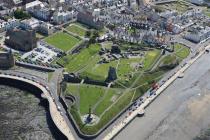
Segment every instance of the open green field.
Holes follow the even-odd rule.
[[[104,96],[104,98],[96,107],[94,111],[96,115],[100,116],[105,110],[106,109],[117,100],[122,93],[122,91],[115,89],[108,89]]]
[[[127,74],[128,74],[135,70],[134,69],[132,66],[132,64],[139,63],[141,60],[141,58],[136,58],[138,59],[122,59],[114,61],[112,61],[109,63],[97,64],[89,65],[89,67],[81,74],[84,76],[89,76],[94,79],[97,80],[101,81],[105,81],[107,77],[109,69],[109,67],[115,67],[116,69],[118,78],[122,80],[122,79],[125,80]]]
[[[146,67],[142,69],[148,70],[159,56],[160,56],[160,51],[158,50],[153,50],[151,51],[146,52],[146,54],[145,58],[132,58],[128,59],[124,58],[118,60],[112,61],[109,63],[97,64],[97,62],[95,63],[96,64],[92,63],[80,74],[84,77],[88,76],[96,80],[103,81],[105,81],[108,74],[109,67],[115,67],[117,72],[118,80],[123,81],[127,80],[131,73],[137,72],[141,70],[140,68],[136,69],[135,70],[135,65],[136,65],[143,62],[145,66]],[[95,60],[97,60],[96,58]]]
[[[168,70],[164,70],[158,69],[156,71],[149,73],[147,73],[141,76],[137,81],[134,86],[136,90],[135,94],[133,98],[134,101],[141,96],[145,94],[144,93],[148,91],[153,83],[159,81],[167,71]]]
[[[87,76],[92,78],[96,80],[103,81],[105,81],[108,74],[109,69],[110,65],[111,67],[115,67],[115,69],[117,65],[117,61],[113,61],[109,63],[99,64],[96,63],[98,62],[94,63],[90,63],[92,64],[88,66],[86,70],[83,70],[85,71],[80,74],[84,77],[86,77]]]
[[[182,59],[186,58],[190,53],[190,49],[186,47],[183,45],[179,44],[175,44],[174,49],[175,55]]]
[[[65,56],[64,58],[60,59],[58,63],[64,66],[67,72],[78,72],[82,78],[88,77],[95,80],[101,81],[105,81],[107,77],[108,73],[110,67],[115,67],[116,69],[117,74],[118,78],[117,81],[119,81],[122,85],[127,86],[131,85],[134,80],[135,80],[137,75],[145,70],[149,70],[155,62],[156,62],[160,55],[160,50],[156,50],[156,49],[148,51],[145,52],[145,56],[140,58],[132,58],[128,59],[124,58],[118,60],[112,61],[109,63],[105,63],[99,64],[100,57],[98,53],[100,46],[97,44],[93,44],[95,45],[92,45],[88,48],[84,49],[78,54]],[[143,64],[144,68],[136,68],[136,64],[137,66],[139,64]]]
[[[182,59],[186,58],[190,53],[190,52],[189,48],[185,47],[179,51],[175,53],[176,55],[177,56]]]
[[[108,108],[108,106],[110,107],[107,111],[100,116],[100,120],[96,125],[92,126],[88,126],[82,123],[81,118],[78,112],[77,107],[73,106],[70,111],[72,115],[78,124],[78,127],[79,125],[81,131],[85,134],[94,134],[105,125],[115,116],[123,109],[130,104],[134,95],[134,91],[132,90],[130,91],[124,92],[124,93],[120,95],[120,97],[118,93],[117,95],[119,96],[118,98],[114,103],[110,102],[110,97],[113,97],[113,93],[109,92],[103,101],[105,102],[99,104],[97,113],[101,113],[100,111],[105,109],[106,105]],[[112,103],[111,108],[110,105],[110,103]]]
[[[56,33],[46,38],[45,39],[46,42],[51,45],[55,46],[57,48],[62,49],[60,50],[66,51],[71,50],[80,40],[68,34],[63,32],[58,32],[60,33]]]
[[[136,82],[134,87],[136,87],[144,85],[150,85],[155,82],[161,79],[163,75],[166,71],[162,70],[159,69],[159,70],[149,73],[147,73],[141,76],[137,82]]]
[[[72,86],[68,86],[68,90],[71,91],[72,94],[77,97],[78,96],[80,98],[79,103],[79,111],[81,114],[82,115],[87,114],[89,110],[89,106],[91,106],[95,105],[98,100],[104,95],[105,91],[106,90],[102,87],[97,86],[81,85],[70,85]]]
[[[100,86],[96,86],[83,84],[79,85],[81,84],[75,85],[77,84],[68,84],[66,95],[71,94],[75,96],[77,98],[79,98],[79,100],[76,104],[76,107],[80,114],[83,115],[88,114],[89,110],[89,108],[91,105],[92,113],[97,115],[100,116],[105,110],[106,109],[117,100],[122,93],[122,91],[118,89],[114,89]]]
[[[162,63],[165,65],[169,65],[175,61],[177,59],[175,55],[169,55],[165,56],[162,60]]]
[[[117,72],[118,78],[120,81],[126,81],[128,80],[130,75],[132,75],[132,73],[136,72],[141,70],[141,68],[135,68],[135,64],[136,65],[142,62],[143,58],[133,58],[131,59],[121,59],[117,68]]]
[[[183,48],[184,46],[181,44],[176,43],[174,46],[174,52],[176,52]]]
[[[95,63],[96,60],[98,60],[97,57],[98,52],[100,49],[100,45],[98,44],[93,44],[88,47],[89,48],[82,49],[80,53],[66,56],[59,60],[58,63],[64,66],[66,70],[66,71],[71,72],[77,72],[75,71],[79,70],[92,63]]]
[[[145,57],[143,62],[144,66],[144,70],[147,70],[151,68],[154,63],[160,55],[161,51],[160,53],[160,50],[155,50],[147,52],[146,56]]]
[[[82,28],[85,28],[80,26],[81,25],[77,25],[71,24],[73,25],[70,25],[66,28],[67,30],[76,34],[80,36],[85,36],[86,32],[86,30]]]

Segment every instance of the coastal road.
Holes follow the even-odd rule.
[[[166,140],[170,139],[177,140],[181,139],[184,140],[192,139],[198,135],[202,129],[207,129],[210,122],[208,118],[210,114],[210,90],[208,93],[208,88],[210,89],[210,82],[207,80],[210,79],[210,54],[205,54],[195,62],[185,73],[184,78],[178,79],[163,92],[150,106],[146,108],[145,116],[141,118],[136,118],[124,129],[113,139],[120,140],[126,140],[130,138],[133,140]]]

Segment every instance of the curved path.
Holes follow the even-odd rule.
[[[58,107],[55,101],[55,98],[53,92],[57,92],[55,91],[54,91],[49,87],[48,83],[46,83],[43,79],[35,77],[29,74],[25,73],[10,71],[0,71],[0,78],[3,78],[12,79],[28,83],[29,84],[33,85],[38,88],[43,92],[42,97],[46,98],[48,100],[49,104],[49,108],[51,116],[52,119],[55,124],[60,131],[70,140],[74,140],[74,137],[71,132],[70,128],[69,128],[67,123],[65,120],[63,112],[59,111],[60,106]]]

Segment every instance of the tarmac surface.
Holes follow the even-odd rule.
[[[129,139],[136,140],[181,140],[190,140],[201,134],[200,133],[204,130],[210,128],[210,118],[209,120],[210,112],[210,63],[210,54],[205,54],[200,58],[185,72],[184,78],[178,79],[161,94],[145,111],[145,116],[141,118],[136,118],[124,129],[113,139],[118,140],[125,140]]]

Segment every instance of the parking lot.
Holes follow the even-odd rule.
[[[49,45],[42,42],[38,42],[37,44],[37,48],[33,49],[33,50],[22,55],[21,59],[26,59],[30,60],[34,62],[38,62],[47,63],[49,64],[58,57],[62,56],[61,55],[61,52],[58,50],[54,48]]]

